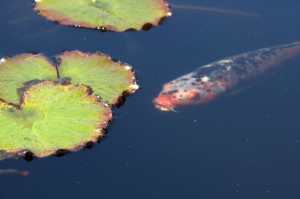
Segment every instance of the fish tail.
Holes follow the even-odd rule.
[[[300,42],[295,42],[285,45],[283,45],[282,47],[283,53],[284,51],[287,59],[289,58],[292,58],[296,56],[300,55]]]

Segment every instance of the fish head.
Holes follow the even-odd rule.
[[[195,73],[190,73],[167,83],[163,87],[163,89],[158,96],[158,97],[153,100],[157,108],[163,111],[167,111],[174,110],[175,107],[181,105],[186,105],[203,104],[209,102],[221,94],[225,92],[228,86],[226,81],[221,81],[220,79],[212,77],[200,75],[195,75]]]
[[[197,90],[185,91],[180,89],[180,90],[163,91],[160,93],[158,97],[153,100],[155,104],[156,108],[160,109],[162,111],[174,111],[174,108],[177,106],[182,105],[186,105],[199,104],[201,100],[201,95],[199,91]]]
[[[205,89],[205,85],[199,85],[191,84],[190,82],[183,79],[182,81],[177,80],[171,81],[164,85],[163,89],[158,96],[153,101],[155,104],[156,108],[157,108],[163,111],[169,111],[174,110],[175,107],[181,105],[187,105],[200,104],[205,103],[209,101],[214,97],[212,92],[208,91]],[[184,81],[186,82],[181,82]]]

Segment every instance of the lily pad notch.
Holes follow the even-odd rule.
[[[103,32],[110,31],[116,31],[118,32],[130,30],[148,30],[153,26],[160,24],[167,17],[171,16],[169,6],[165,0],[75,0],[71,1],[53,0],[35,0],[35,5],[34,9],[39,11],[39,14],[50,20],[55,21],[60,24],[67,25],[72,25],[76,27],[80,27],[97,29]]]
[[[131,66],[125,63],[118,61],[113,61],[110,56],[99,52],[93,53],[87,53],[78,51],[65,51],[56,57],[56,65],[53,65],[50,60],[41,54],[36,54],[26,53],[9,58],[10,57],[5,57],[0,60],[0,99],[5,102],[17,104],[19,103],[19,97],[16,89],[23,87],[26,82],[37,80],[47,80],[56,81],[65,78],[70,78],[71,83],[76,85],[81,84],[91,87],[94,93],[102,98],[102,100],[112,105],[116,105],[121,97],[122,99],[124,94],[130,94],[135,92],[139,87],[136,82],[135,76]]]
[[[106,129],[109,122],[112,118],[112,113],[111,106],[117,104],[125,92],[127,94],[135,92],[138,88],[134,77],[134,73],[129,65],[119,62],[112,61],[110,57],[104,54],[98,53],[83,53],[79,51],[66,51],[57,57],[58,62],[58,66],[54,67],[49,60],[40,54],[24,54],[16,56],[12,58],[1,58],[0,66],[0,77],[0,158],[4,158],[25,156],[29,159],[34,156],[39,157],[44,157],[53,154],[59,155],[68,151],[76,151],[97,141],[106,133]],[[18,71],[17,77],[21,77],[22,87],[17,87],[21,84],[14,75],[14,71]],[[31,73],[27,71],[40,71],[33,69],[39,66],[41,74]],[[30,60],[38,61],[39,64],[32,64]],[[1,81],[8,82],[4,87]],[[18,99],[12,93],[17,93]],[[110,78],[103,79],[106,75]],[[24,77],[29,78],[26,82]],[[93,76],[100,77],[98,79]]]
[[[57,63],[58,63],[56,67],[59,78],[67,77],[71,78],[71,83],[76,85],[79,84],[83,84],[88,86],[92,89],[94,93],[100,96],[102,100],[112,105],[117,105],[124,96],[128,94],[134,93],[139,87],[136,82],[135,76],[131,66],[127,64],[120,61],[116,61],[112,60],[110,56],[103,54],[99,52],[95,53],[85,53],[78,51],[66,51],[56,57]]]

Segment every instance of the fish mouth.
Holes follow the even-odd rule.
[[[160,96],[156,98],[152,101],[154,102],[156,108],[162,111],[172,111],[177,112],[174,110],[174,106],[172,106],[172,102],[171,104],[168,97],[164,97]]]
[[[155,107],[160,110],[162,111],[166,111],[164,112],[168,111],[172,111],[177,112],[173,109],[175,108],[163,106],[161,105],[155,104]]]

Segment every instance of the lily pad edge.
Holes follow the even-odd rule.
[[[18,94],[20,99],[18,104],[6,101],[0,98],[0,103],[12,106],[17,109],[21,109],[23,93],[30,88],[35,85],[47,81],[57,84],[65,85],[69,84],[73,85],[68,77],[59,78],[59,74],[58,69],[59,63],[57,59],[53,61],[47,57],[42,53],[25,53],[17,55],[10,57],[12,58],[6,56],[1,59],[0,58],[0,62],[4,62],[8,59],[12,59],[16,56],[20,56],[24,54],[37,55],[41,56],[50,63],[56,70],[56,74],[58,79],[56,81],[46,80],[40,80],[36,79],[28,81],[29,82],[24,82],[22,88],[17,88]],[[100,102],[105,103],[105,106],[110,106],[111,111],[113,106],[119,107],[123,104],[125,100],[125,96],[134,92],[139,89],[139,87],[136,82],[134,72],[131,66],[118,60],[113,59],[108,55],[97,51],[95,53],[101,56],[105,56],[113,62],[118,62],[119,66],[131,71],[133,83],[131,86],[131,90],[127,90],[122,93],[118,97],[116,103],[110,104],[104,101],[102,101],[100,96],[94,93],[91,88],[87,85],[82,84],[78,85],[73,86],[85,86],[90,91],[89,94],[97,96]],[[67,149],[60,149],[55,152],[54,155],[61,156],[68,152],[74,152],[86,148],[91,148],[94,142],[99,142],[107,133],[107,127],[113,118],[112,115],[104,129],[102,129],[101,133],[98,138],[94,141],[89,141],[81,144],[71,150]],[[26,160],[31,161],[36,156],[29,150],[21,150],[17,152],[10,153],[0,149],[0,160],[8,158],[19,158],[23,157]],[[71,53],[75,51],[69,51],[67,50],[62,53],[58,54],[57,57],[64,53]],[[80,52],[88,55],[93,53]]]
[[[24,93],[31,89],[33,87],[39,84],[47,83],[52,84],[55,86],[59,85],[66,86],[81,87],[85,87],[87,96],[90,97],[96,96],[97,100],[96,101],[106,107],[109,107],[109,114],[105,116],[107,116],[105,123],[99,124],[100,130],[95,138],[94,136],[90,141],[86,141],[80,142],[75,145],[69,149],[58,149],[52,154],[59,157],[64,155],[69,152],[75,152],[81,150],[85,148],[91,148],[94,143],[99,143],[102,139],[107,133],[107,129],[113,118],[112,106],[102,101],[97,95],[93,94],[92,90],[87,86],[81,84],[79,85],[74,85],[69,82],[68,78],[64,78],[63,80],[54,81],[44,80],[34,80],[24,84],[24,87],[20,88],[19,91],[20,98],[24,97]],[[11,158],[23,158],[28,161],[30,161],[36,157],[40,158],[47,157],[49,155],[43,156],[37,156],[28,149],[23,149],[18,151],[12,152],[8,152],[4,150],[0,149],[0,160]],[[0,103],[5,105],[12,106],[16,109],[22,110],[22,106],[23,101],[24,100],[20,99],[22,103],[20,104],[7,103],[0,99]]]

